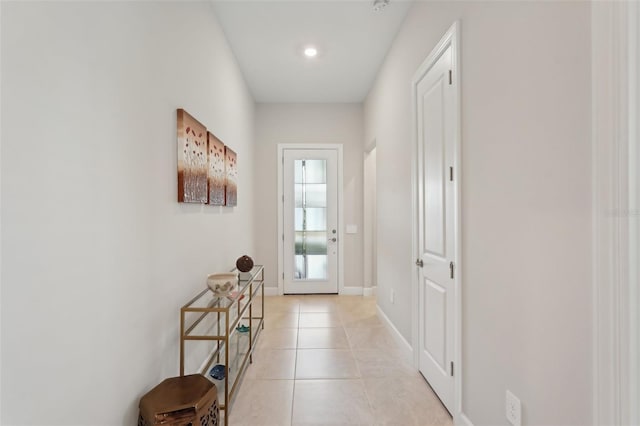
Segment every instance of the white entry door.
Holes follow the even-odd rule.
[[[456,187],[454,183],[455,135],[455,106],[451,75],[452,65],[452,48],[448,47],[422,75],[417,74],[414,86],[418,163],[417,172],[418,190],[417,235],[419,256],[416,262],[419,267],[419,369],[449,411],[453,413],[454,390],[453,369],[454,352],[455,266],[456,239],[455,232]]]
[[[338,153],[336,149],[284,149],[283,154],[283,196],[284,262],[284,294],[338,293],[338,193],[337,189],[338,173]]]

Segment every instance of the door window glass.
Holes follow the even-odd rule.
[[[294,176],[295,194],[295,248],[294,252],[295,260],[294,280],[327,280],[327,244],[328,240],[326,210],[327,202],[326,160],[295,160],[294,164],[295,170]]]

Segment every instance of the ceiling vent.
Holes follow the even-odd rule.
[[[389,0],[374,0],[373,5],[373,10],[376,12],[380,12],[384,10],[389,4]]]

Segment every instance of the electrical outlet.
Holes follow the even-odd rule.
[[[390,291],[390,302],[393,304],[394,303],[395,293],[394,289],[392,288]]]
[[[506,417],[512,425],[517,426],[521,426],[521,401],[514,395],[508,390],[506,392]]]

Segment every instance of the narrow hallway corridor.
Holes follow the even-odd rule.
[[[252,363],[248,368],[231,410],[230,424],[234,426],[297,425],[452,425],[452,419],[420,374],[413,369],[407,359],[403,361],[401,350],[377,314],[374,297],[307,295],[265,297],[265,327],[259,339]]]

